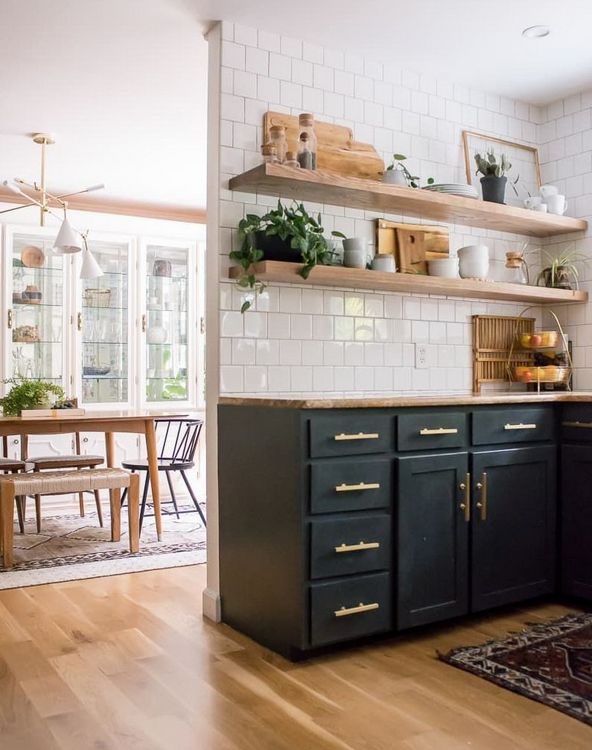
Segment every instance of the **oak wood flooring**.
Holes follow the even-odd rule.
[[[0,749],[8,750],[352,750],[591,750],[592,729],[558,712],[437,661],[434,651],[481,642],[520,628],[524,623],[559,616],[568,610],[558,605],[538,605],[490,615],[297,664],[286,662],[224,626],[216,626],[201,618],[201,591],[205,582],[205,566],[198,566],[63,583],[0,592]]]

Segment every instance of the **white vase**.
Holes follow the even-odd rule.
[[[383,181],[388,184],[403,186],[407,186],[407,181],[404,174],[402,170],[396,169],[386,170],[383,175]]]
[[[459,269],[461,278],[484,280],[486,279],[489,271],[489,248],[484,245],[472,245],[458,249]]]

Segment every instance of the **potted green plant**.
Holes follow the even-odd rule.
[[[408,158],[404,155],[396,152],[393,156],[393,161],[387,167],[383,175],[383,179],[385,183],[416,188],[420,188],[420,177],[412,175],[404,163]],[[426,184],[430,185],[434,183],[434,179],[429,177]]]
[[[23,410],[51,408],[56,402],[64,402],[65,394],[62,388],[56,384],[40,380],[24,379],[10,379],[3,382],[14,384],[10,390],[0,401],[4,416],[20,416]]]
[[[584,264],[589,262],[589,258],[575,249],[568,249],[566,250],[561,250],[556,256],[544,250],[542,252],[544,266],[537,279],[537,285],[542,285],[547,287],[571,290],[578,287],[578,282],[579,272],[576,264]]]
[[[240,265],[242,272],[237,281],[240,287],[252,291],[254,295],[262,292],[265,286],[252,272],[252,265],[264,259],[291,262],[298,262],[303,264],[298,273],[306,280],[315,264],[328,265],[333,261],[334,251],[328,240],[324,237],[320,214],[315,218],[307,212],[302,203],[296,203],[291,207],[285,207],[279,200],[277,207],[262,216],[249,214],[239,222],[239,231],[240,245],[239,249],[230,253],[230,258]],[[252,303],[252,299],[246,299],[241,308],[241,312],[248,310]]]
[[[484,156],[477,152],[474,157],[477,167],[475,174],[482,174],[481,180],[483,200],[502,204],[505,202],[505,192],[507,180],[506,173],[511,169],[512,165],[505,154],[500,155],[499,162],[493,150],[489,150]],[[511,184],[517,195],[515,186],[519,179],[518,175],[516,180]]]

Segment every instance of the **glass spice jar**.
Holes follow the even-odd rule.
[[[277,158],[279,163],[284,163],[286,158],[287,144],[286,130],[284,126],[278,125],[272,125],[270,128],[270,142],[276,149]]]
[[[278,160],[276,147],[270,143],[265,143],[261,148],[264,163],[268,163],[277,164]]]
[[[284,165],[294,168],[300,168],[300,165],[297,159],[297,154],[293,151],[287,151],[285,160]]]
[[[307,113],[299,114],[299,144],[303,134],[306,133],[308,137],[308,149],[312,156],[312,166],[307,168],[314,170],[317,168],[317,138],[314,126],[314,115]]]
[[[310,147],[309,134],[306,132],[301,132],[298,147],[298,154],[297,159],[301,169],[314,170],[313,152]]]

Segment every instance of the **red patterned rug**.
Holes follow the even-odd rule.
[[[519,694],[563,712],[592,726],[592,614],[571,614],[556,620],[541,624],[531,625],[522,632],[497,641],[491,641],[478,646],[457,648],[439,657],[446,663],[472,673]]]

